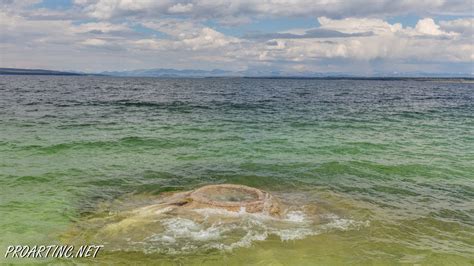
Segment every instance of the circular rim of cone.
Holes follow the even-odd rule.
[[[209,185],[201,187],[197,189],[190,194],[191,199],[196,202],[213,206],[226,207],[242,207],[259,205],[263,205],[266,198],[266,193],[258,189],[250,187],[244,185],[224,184],[220,184],[216,185]],[[225,201],[213,200],[205,196],[209,194],[209,191],[221,189],[228,189],[247,193],[248,194],[252,194],[255,196],[255,200],[239,201],[238,202],[232,201]]]

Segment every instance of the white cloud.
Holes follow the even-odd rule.
[[[154,30],[159,31],[174,37],[182,39],[185,38],[190,38],[197,35],[197,32],[202,26],[195,22],[186,20],[168,19],[163,19],[156,21],[148,21],[142,22],[142,25],[146,27]]]
[[[269,0],[265,1],[249,0],[232,1],[226,0],[153,1],[111,0],[75,0],[76,6],[62,14],[60,10],[28,9],[38,1],[26,1],[3,1],[0,13],[0,28],[1,65],[27,67],[28,62],[43,62],[56,69],[84,69],[106,70],[129,68],[165,67],[206,68],[281,68],[290,71],[303,71],[316,70],[323,71],[371,69],[373,62],[383,62],[388,66],[415,69],[417,65],[423,66],[430,65],[443,66],[472,64],[474,59],[473,30],[473,21],[472,17],[443,21],[438,21],[427,15],[412,27],[386,21],[386,16],[410,11],[425,14],[440,12],[465,12],[467,2],[454,0],[450,6],[447,1],[400,1],[370,0],[347,1],[325,0]],[[261,34],[264,38],[241,38],[225,34],[227,27],[213,27],[208,18],[222,25],[238,25],[275,16],[307,16],[317,20],[321,26]],[[81,10],[89,16],[88,21],[66,16],[75,11],[82,17]]]
[[[196,22],[181,20],[170,19],[166,19],[156,22],[152,22],[148,21],[143,23],[144,26],[167,34],[177,39],[187,42],[193,40],[201,40],[207,43],[213,42],[214,43],[221,43],[222,45],[226,45],[231,43],[235,43],[239,42],[238,38],[227,36],[208,27]]]
[[[372,32],[376,34],[393,33],[402,30],[402,25],[399,23],[393,24],[393,25],[380,19],[366,18],[349,18],[341,19],[337,20],[324,17],[320,17],[317,21],[321,24],[321,28],[339,31],[345,33],[353,33]]]
[[[416,31],[422,34],[433,35],[439,35],[446,34],[445,32],[441,31],[439,25],[436,24],[433,19],[429,18],[424,18],[426,19],[419,20],[415,28]]]
[[[373,32],[375,34],[368,36],[360,36],[340,38],[313,39],[309,38],[301,39],[286,39],[282,38],[270,41],[271,45],[262,48],[259,59],[267,61],[288,61],[312,63],[327,59],[343,59],[361,61],[368,61],[376,59],[387,60],[446,62],[472,62],[474,52],[472,43],[468,41],[459,39],[457,34],[445,32],[430,18],[421,19],[414,29],[409,27],[403,27],[399,24],[391,24],[380,19],[350,18],[335,20],[322,17],[318,19],[323,29],[334,30],[349,33]]]
[[[114,24],[106,22],[88,22],[90,23],[85,23],[81,24],[76,27],[75,26],[75,31],[83,33],[90,32],[94,33],[95,32],[100,33],[121,32],[130,32],[131,30],[127,25],[123,24]]]
[[[191,47],[192,50],[197,50],[205,48],[210,49],[208,48],[214,49],[222,47],[227,46],[233,43],[238,43],[239,41],[237,38],[229,37],[208,27],[206,27],[201,29],[199,33],[196,37],[184,39],[182,40],[185,45]]]
[[[88,46],[104,46],[108,43],[104,40],[100,39],[87,39],[83,41],[80,43]]]
[[[169,19],[157,22],[144,22],[143,26],[168,34],[171,38],[171,40],[151,39],[140,40],[134,43],[139,45],[144,44],[147,48],[154,47],[160,49],[186,49],[195,51],[222,48],[229,48],[233,45],[237,45],[242,41],[237,38],[225,35],[209,27],[194,22]]]
[[[350,17],[392,15],[405,14],[407,10],[421,14],[437,14],[441,13],[456,14],[468,14],[466,7],[473,4],[468,0],[430,0],[408,1],[376,0],[343,1],[337,0],[212,0],[164,0],[160,1],[144,0],[75,0],[76,4],[84,6],[86,11],[94,18],[106,19],[119,16],[150,16],[155,17],[163,14],[190,13],[193,17],[206,18],[215,18],[251,16],[302,16],[313,17],[317,16],[338,17]]]
[[[42,1],[40,0],[0,0],[0,6],[2,6],[2,9],[10,8],[13,9],[23,8],[29,6],[40,3]]]
[[[19,15],[0,11],[0,15],[1,37],[3,42],[11,42],[20,44],[23,42],[29,44],[35,41],[48,39],[55,40],[68,38],[73,34],[70,30],[72,23],[69,21],[61,21],[55,20],[51,21],[43,20],[34,20],[36,21],[29,20]]]
[[[440,28],[443,30],[451,32],[455,32],[467,35],[468,37],[473,38],[474,30],[474,18],[461,18],[463,19],[459,19],[448,21],[440,21]]]
[[[177,4],[172,6],[168,8],[168,12],[172,14],[187,13],[191,12],[193,7],[193,4],[191,3],[185,4],[177,3]]]

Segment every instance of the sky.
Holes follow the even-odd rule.
[[[288,74],[321,73],[342,73],[360,75],[415,73],[474,73],[474,0],[468,0],[279,0],[57,0],[0,0],[0,67],[31,68],[93,72],[161,68],[244,71],[277,71]]]

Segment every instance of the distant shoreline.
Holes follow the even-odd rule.
[[[324,77],[295,77],[290,76],[286,77],[241,77],[248,79],[297,79],[320,80],[383,80],[392,81],[390,80],[397,81],[409,80],[428,81],[440,81],[445,80],[456,81],[454,80],[463,81],[474,82],[474,77],[356,77],[346,76],[336,77],[332,76]]]
[[[462,76],[382,76],[375,76],[371,77],[345,75],[335,76],[265,76],[227,75],[229,76],[221,75],[214,76],[210,75],[201,75],[203,76],[195,75],[166,75],[166,74],[154,76],[138,76],[116,75],[112,75],[97,73],[82,73],[61,71],[38,69],[0,68],[0,76],[9,75],[29,75],[52,76],[93,76],[116,77],[139,78],[177,78],[175,79],[184,78],[232,78],[255,79],[296,79],[319,80],[388,80],[386,81],[394,80],[398,81],[403,80],[434,81],[441,81],[445,80],[454,81],[461,81],[470,83],[474,83],[474,77]]]
[[[52,70],[34,69],[27,69],[7,68],[0,68],[0,75],[51,75],[72,76],[82,76],[85,74],[70,72],[56,71]]]

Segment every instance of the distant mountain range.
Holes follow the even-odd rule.
[[[160,69],[146,69],[126,71],[101,72],[100,74],[110,76],[139,77],[257,77],[280,78],[286,78],[290,77],[299,78],[341,78],[345,77],[352,78],[388,78],[392,77],[397,78],[408,77],[406,78],[427,77],[458,77],[466,77],[470,78],[474,77],[473,74],[465,73],[436,73],[418,72],[396,73],[376,73],[370,77],[339,72],[331,72],[327,73],[311,72],[289,73],[276,70],[256,70],[234,71],[230,71],[217,69],[211,70],[200,70],[186,69],[182,70],[172,69]]]
[[[337,72],[325,73],[312,72],[290,73],[274,70],[258,70],[230,71],[218,69],[210,70],[203,70],[185,69],[181,70],[160,68],[156,69],[145,69],[125,71],[108,71],[96,73],[88,73],[69,71],[71,72],[37,69],[0,68],[0,75],[50,75],[73,76],[93,75],[104,76],[131,77],[158,77],[181,78],[189,77],[192,78],[218,77],[241,77],[256,78],[260,77],[271,78],[352,78],[356,79],[373,78],[377,79],[396,78],[466,78],[473,79],[474,75],[467,73],[434,73],[418,72],[396,73],[376,73],[371,76],[363,76]]]
[[[293,74],[286,73],[279,71],[250,70],[240,71],[231,71],[218,69],[210,70],[203,70],[185,69],[181,70],[173,69],[166,69],[160,68],[158,69],[144,69],[127,71],[123,71],[101,72],[100,74],[111,76],[139,77],[291,77],[289,76],[296,77],[309,76],[303,73],[297,75]],[[323,76],[316,73],[311,73],[310,76],[315,77],[316,76],[320,77]]]
[[[137,77],[215,77],[236,76],[234,72],[216,69],[217,70],[206,71],[208,70],[197,70],[187,69],[183,70],[169,69],[139,69],[141,70],[121,71],[111,71],[101,72],[100,74],[111,76]]]

